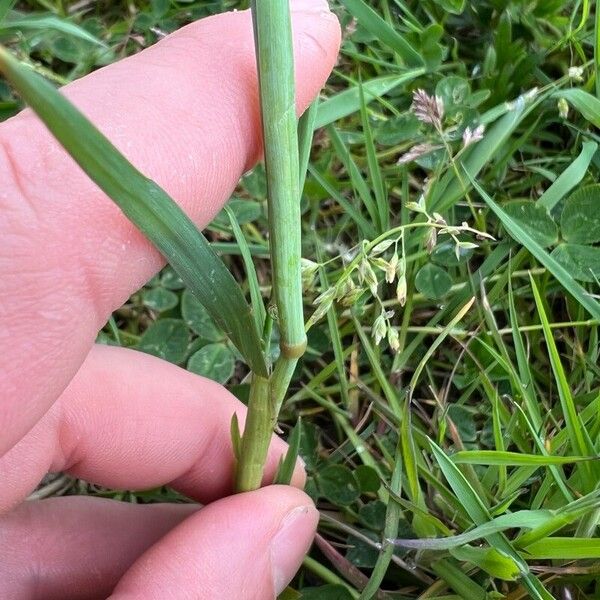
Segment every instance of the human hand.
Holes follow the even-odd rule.
[[[231,497],[234,460],[228,427],[235,411],[242,425],[246,409],[223,388],[153,357],[122,348],[92,345],[109,315],[163,266],[162,258],[104,194],[81,171],[29,110],[0,125],[0,320],[0,597],[8,600],[110,598],[123,599],[207,598],[268,599],[281,591],[294,574],[313,537],[318,515],[309,498],[296,487],[274,486]],[[255,163],[261,152],[258,102],[251,21],[247,11],[206,19],[185,28],[138,55],[101,70],[64,88],[66,94],[140,170],[163,186],[201,227],[207,224],[227,200],[241,175]],[[301,111],[318,92],[334,63],[339,43],[339,25],[321,0],[293,2],[298,107]],[[61,471],[110,488],[141,489],[166,484],[208,506],[200,510],[194,505],[136,505],[88,497],[65,497],[21,503],[48,471]],[[285,444],[274,437],[266,467],[265,484],[271,480]],[[305,475],[298,467],[292,483],[301,488]]]

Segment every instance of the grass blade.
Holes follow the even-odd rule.
[[[273,482],[274,484],[289,485],[291,481],[299,453],[301,440],[301,419],[299,418],[288,439],[288,449],[283,459],[280,463]]]
[[[300,182],[299,189],[301,195],[303,192],[309,163],[315,127],[315,122],[318,114],[319,104],[319,100],[317,97],[311,104],[299,120],[298,127],[299,168]]]
[[[263,331],[266,316],[266,312],[263,301],[256,271],[247,241],[241,229],[234,212],[226,205],[225,210],[228,217],[244,263],[250,293],[253,316],[255,321],[256,327],[259,332]]]
[[[562,98],[566,100],[577,110],[581,113],[583,117],[596,127],[600,127],[600,100],[582,89],[572,88],[573,89],[561,90],[555,93],[555,97]]]
[[[452,461],[456,464],[489,465],[524,466],[538,466],[561,465],[570,464],[584,461],[593,460],[585,456],[544,456],[528,454],[507,451],[501,452],[489,450],[480,450],[478,451],[461,451],[456,453],[451,456]]]
[[[372,131],[370,124],[363,87],[359,86],[361,103],[360,110],[367,158],[367,162],[371,185],[374,191],[378,218],[381,233],[389,229],[389,208],[385,182],[378,162],[377,153]]]
[[[531,559],[558,560],[569,560],[596,559],[600,558],[600,539],[596,538],[549,537],[528,546],[523,550]]]
[[[0,49],[0,70],[92,180],[119,206],[124,213],[159,250],[238,348],[252,369],[266,376],[266,367],[259,338],[250,309],[239,286],[194,224],[173,200],[155,183],[147,178],[130,164],[106,138],[64,97],[50,84],[31,70],[23,66],[4,49]]]
[[[315,129],[321,128],[356,112],[360,109],[360,89],[357,85],[339,93],[320,103],[317,117],[315,123]],[[404,72],[400,75],[385,76],[368,80],[362,84],[363,92],[367,104],[373,100],[384,95],[399,86],[410,82],[427,72],[423,67]]]
[[[374,224],[375,229],[378,234],[382,232],[379,214],[378,207],[372,196],[369,185],[367,183],[338,132],[332,125],[327,130],[331,139],[334,148],[340,160],[348,173],[352,185],[368,212],[370,221]]]
[[[443,473],[454,492],[476,525],[482,525],[492,520],[488,509],[456,466],[431,439],[430,444],[433,453]],[[512,558],[519,567],[524,586],[528,589],[532,598],[539,600],[553,600],[553,598],[534,575],[530,572],[527,564],[514,549],[503,533],[495,533],[485,537],[490,545]]]
[[[13,6],[14,5],[16,0],[0,0],[0,23],[4,20],[9,11]]]
[[[540,293],[532,276],[529,277],[537,309],[542,325],[551,365],[558,391],[562,410],[572,449],[583,456],[595,456],[596,454],[592,441],[577,411],[552,333]],[[583,469],[586,475],[587,485],[587,491],[591,491],[595,486],[595,479],[589,464],[584,464]]]
[[[363,27],[376,37],[384,44],[397,53],[408,66],[421,66],[425,63],[421,56],[400,33],[393,29],[390,25],[362,0],[340,0],[341,2]]]
[[[360,230],[362,237],[366,239],[373,239],[377,237],[377,233],[374,228],[371,222],[368,221],[352,203],[336,190],[334,186],[315,168],[309,164],[308,171],[320,186],[335,200],[354,221]]]
[[[591,141],[583,142],[583,146],[580,154],[557,178],[538,200],[537,203],[551,211],[560,200],[579,184],[584,177],[591,162],[598,148],[598,143]]]
[[[43,16],[28,16],[25,18],[9,18],[0,23],[0,31],[45,31],[52,30],[80,39],[101,47],[107,48],[106,44],[81,27],[67,20],[51,16],[41,15]]]
[[[463,534],[443,538],[421,539],[397,539],[393,541],[396,546],[421,550],[448,550],[486,537],[492,534],[515,528],[531,529],[541,526],[554,516],[553,510],[524,510],[513,513],[503,515],[494,519]]]

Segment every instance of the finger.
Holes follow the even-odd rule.
[[[200,502],[208,502],[232,492],[235,463],[230,434],[231,417],[235,412],[243,428],[246,407],[219,385],[152,356],[121,348],[96,345],[67,389],[45,417],[37,423],[33,430],[0,459],[0,512],[8,510],[28,495],[48,471],[64,471],[88,481],[115,489],[145,489],[167,484]],[[274,435],[268,456],[264,482],[270,482],[288,445]],[[292,483],[300,487],[304,484],[304,470],[298,465]]]
[[[167,533],[198,509],[197,505],[175,504],[140,505],[88,497],[64,497],[32,502],[26,502],[7,515],[0,516],[0,598],[16,600],[81,600],[106,598],[129,567],[149,548]]]
[[[270,600],[283,591],[298,569],[312,541],[318,520],[318,513],[309,497],[299,490],[283,486],[274,486],[220,500],[199,511],[171,531],[138,560],[119,583],[110,600],[139,600],[151,598],[163,598],[205,600],[217,598],[235,598],[239,600]]]
[[[3,392],[0,414],[4,434],[0,442],[0,453],[11,446],[36,422],[73,376],[110,313],[159,269],[163,259],[71,160],[31,112],[27,111],[0,126],[0,176],[4,184],[0,198],[0,271],[3,283],[0,293],[3,326],[0,330],[0,356],[12,358],[0,371],[0,388]],[[139,169],[162,185],[200,226],[206,225],[230,195],[240,175],[256,161],[261,149],[256,74],[250,13],[238,11],[206,19],[184,28],[138,55],[101,70],[65,88],[65,92]],[[293,15],[298,107],[302,110],[320,89],[334,63],[339,41],[339,25],[321,0],[297,2]]]

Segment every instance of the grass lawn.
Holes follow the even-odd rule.
[[[323,513],[316,542],[300,573],[282,598],[292,599],[573,599],[600,598],[600,338],[600,152],[600,14],[591,0],[335,0],[345,35],[338,63],[321,95],[302,203],[305,315],[308,322],[308,349],[295,371],[279,422],[286,438],[295,426],[300,429],[300,450],[309,474],[307,490]],[[0,41],[53,82],[62,84],[140,50],[192,20],[248,4],[234,1],[105,1],[29,0],[0,3]],[[99,342],[139,348],[227,385],[241,400],[248,398],[247,366],[221,330],[169,266],[120,308],[99,335]],[[271,293],[264,169],[260,166],[243,177],[228,207],[204,232],[249,295],[256,280],[267,304]],[[63,478],[47,482],[37,496],[81,492],[141,502],[177,499],[171,490],[113,492]],[[21,107],[15,94],[0,79],[0,118],[7,118]],[[257,279],[248,278],[243,252],[252,254]],[[271,349],[276,352],[279,331],[273,326]]]

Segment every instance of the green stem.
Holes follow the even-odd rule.
[[[270,252],[273,269],[273,292],[278,314],[281,354],[270,380],[254,374],[251,388],[247,419],[241,446],[236,485],[238,491],[247,491],[260,487],[269,444],[278,413],[296,365],[306,348],[301,277],[301,226],[298,133],[295,102],[295,86],[290,8],[288,0],[254,0],[252,7],[259,85],[268,197]]]
[[[324,581],[331,584],[343,586],[349,593],[353,599],[358,600],[360,595],[356,589],[352,587],[340,577],[332,571],[311,557],[308,556],[303,559],[303,565]]]
[[[279,414],[285,395],[287,391],[292,377],[299,359],[291,359],[281,355],[277,361],[271,379],[271,386],[270,391],[272,404],[275,416]]]
[[[281,342],[281,354],[288,359],[298,359],[306,349],[301,276],[301,226],[298,133],[296,113],[292,36],[289,2],[280,0],[255,0],[252,7],[257,53],[266,173],[267,177],[269,226],[274,292],[277,307]]]
[[[402,513],[402,507],[390,496],[388,499],[383,535],[383,539],[382,550],[376,562],[367,585],[363,590],[360,596],[360,600],[369,600],[377,594],[380,586],[384,578],[392,558],[394,551],[394,544],[390,541],[397,537],[399,529],[399,524]],[[400,437],[398,442],[395,454],[395,463],[390,484],[390,489],[396,496],[400,496],[402,484],[402,446]]]
[[[247,415],[236,476],[236,488],[238,492],[251,491],[261,486],[264,466],[276,418],[269,401],[269,379],[254,374],[252,380]]]

